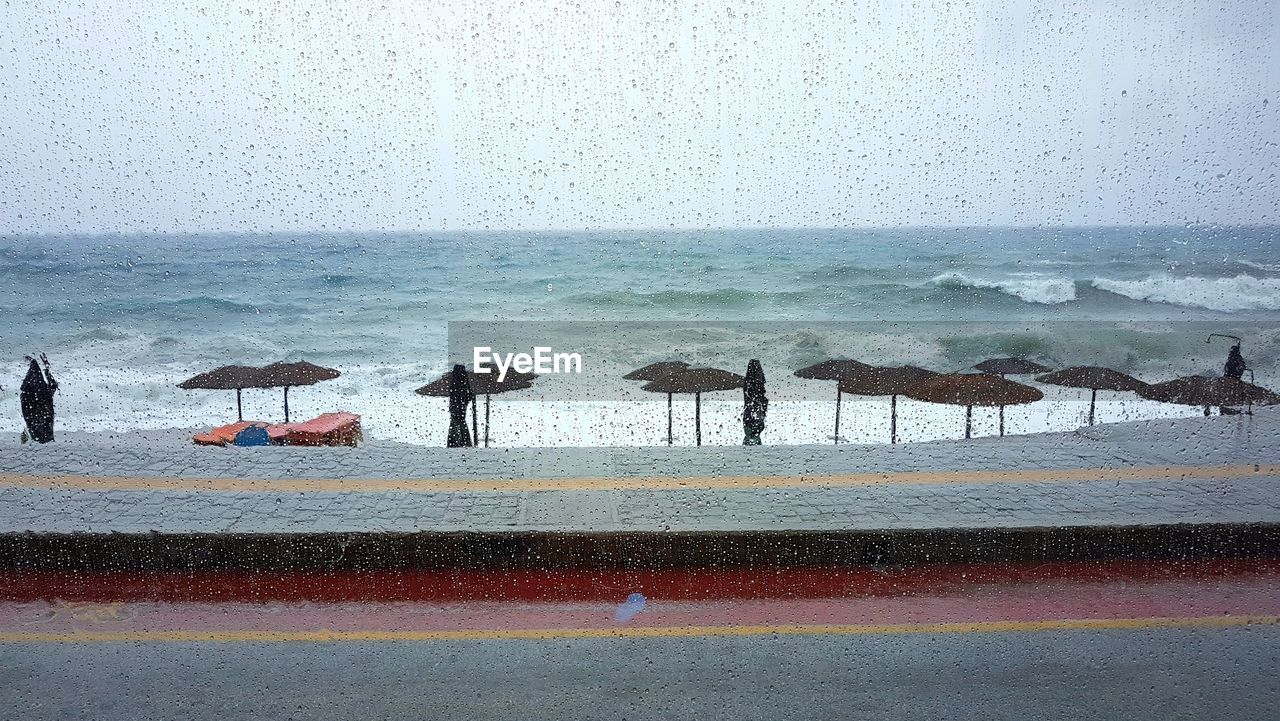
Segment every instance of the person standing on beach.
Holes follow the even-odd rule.
[[[765,378],[760,362],[753,358],[748,365],[744,385],[744,409],[743,413],[744,435],[743,445],[762,445],[760,436],[765,427],[765,421],[769,402],[765,392]]]
[[[449,403],[450,423],[448,434],[447,447],[471,447],[473,443],[466,421],[466,414],[468,406],[475,402],[475,396],[470,387],[469,375],[464,365],[456,363],[451,372]]]
[[[1241,352],[1241,346],[1236,343],[1230,350],[1223,372],[1224,377],[1234,378],[1238,380],[1242,379],[1243,373],[1248,369]]]
[[[58,388],[57,382],[53,379],[46,355],[40,354],[44,365],[44,371],[33,357],[25,357],[31,363],[20,389],[20,405],[29,436],[33,440],[39,443],[47,443],[54,439],[54,406],[53,397]]]

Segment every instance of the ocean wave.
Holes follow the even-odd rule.
[[[73,261],[55,260],[25,260],[6,257],[0,265],[0,275],[19,279],[32,278],[43,278],[47,276],[70,277],[84,273],[84,265]]]
[[[94,326],[71,335],[71,340],[79,342],[112,341],[128,340],[139,337],[140,334],[112,326]]]
[[[1268,263],[1258,262],[1242,259],[1235,260],[1240,264],[1257,270],[1261,270],[1267,272],[1273,272],[1280,273],[1280,263]]]
[[[1091,283],[1094,288],[1136,300],[1220,311],[1263,310],[1280,310],[1280,278],[1258,278],[1244,273],[1233,277],[1211,278],[1194,276],[1176,277],[1162,273],[1139,280],[1115,280],[1101,277],[1093,279]]]
[[[237,300],[204,294],[179,298],[163,298],[145,301],[115,300],[100,305],[104,312],[115,314],[140,314],[150,317],[169,319],[194,317],[204,321],[220,316],[239,316],[273,314],[285,317],[304,318],[310,316],[315,308],[305,304],[304,299],[295,294],[291,300],[296,302],[283,302],[279,300]]]
[[[995,280],[972,277],[955,271],[941,274],[933,278],[929,283],[944,288],[968,288],[996,290],[1026,302],[1051,305],[1066,303],[1076,300],[1075,281],[1071,279],[1033,273],[1017,273]]]
[[[163,299],[133,304],[120,303],[120,310],[137,311],[145,311],[162,314],[177,312],[197,313],[212,312],[235,313],[252,313],[257,312],[261,305],[241,302],[204,295],[174,299]]]
[[[582,293],[569,296],[565,299],[571,304],[600,307],[647,308],[734,308],[775,301],[786,304],[816,300],[807,291],[758,292],[728,288],[720,288],[706,291],[662,291],[639,293],[634,291]]]
[[[329,273],[320,277],[321,282],[324,286],[335,287],[343,287],[361,282],[363,278],[355,275],[338,273]]]
[[[826,265],[815,268],[811,273],[814,277],[830,277],[834,278],[867,276],[878,277],[889,277],[893,275],[895,269],[873,268],[855,264],[845,263]]]

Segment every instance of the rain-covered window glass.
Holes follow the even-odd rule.
[[[11,0],[0,11],[0,705],[19,719],[258,718],[1272,718],[1280,650],[1280,277],[1280,8],[1263,0],[1072,3],[953,1],[511,2],[133,3]]]

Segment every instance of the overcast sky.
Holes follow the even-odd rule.
[[[952,2],[676,2],[659,0],[276,2],[38,2],[10,0],[0,11],[0,233],[230,230],[1103,224],[1280,223],[1280,4],[1264,1]]]

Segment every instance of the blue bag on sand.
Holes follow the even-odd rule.
[[[270,438],[265,426],[248,426],[236,434],[234,442],[235,446],[265,446],[270,445]]]

